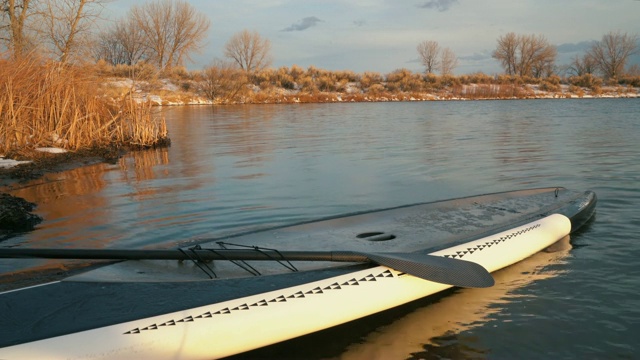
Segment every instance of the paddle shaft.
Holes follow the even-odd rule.
[[[144,250],[92,249],[43,249],[21,248],[0,249],[0,258],[37,258],[60,259],[99,259],[122,260],[245,260],[260,260],[321,261],[344,262],[371,262],[366,256],[351,251],[285,251],[242,249],[218,249],[212,250],[204,249],[179,251],[174,249],[170,250]]]
[[[43,258],[66,259],[99,259],[122,260],[231,260],[298,261],[364,262],[372,263],[385,266],[426,280],[464,287],[488,287],[494,284],[492,276],[479,264],[462,260],[422,254],[410,253],[364,253],[348,251],[283,251],[256,249],[213,249],[161,250],[127,250],[105,249],[52,249],[6,248],[0,250],[0,258]]]

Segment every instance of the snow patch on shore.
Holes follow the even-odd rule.
[[[32,161],[19,161],[11,159],[5,159],[4,157],[0,156],[0,168],[2,168],[6,169],[14,167],[21,164],[29,163]]]
[[[0,155],[0,169],[7,169],[12,168],[18,165],[23,164],[31,163],[32,161],[28,160],[22,161],[11,159],[5,159],[4,155]],[[61,148],[51,147],[42,147],[34,149],[37,151],[50,153],[55,154],[65,153],[68,151]]]
[[[51,147],[41,147],[34,149],[37,151],[50,153],[57,154],[61,153],[65,153],[68,151],[66,150],[61,148]]]

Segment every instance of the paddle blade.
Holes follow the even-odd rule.
[[[358,253],[365,256],[375,263],[430,281],[462,287],[480,288],[493,286],[495,282],[490,273],[483,267],[476,263],[468,261],[424,254],[412,253]]]

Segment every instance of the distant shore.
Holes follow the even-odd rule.
[[[265,91],[253,86],[250,95],[237,99],[209,99],[195,91],[183,90],[199,88],[197,82],[186,83],[182,81],[180,85],[168,79],[153,82],[114,78],[103,84],[111,96],[118,96],[132,93],[135,100],[155,106],[205,105],[262,104],[330,103],[363,102],[443,101],[496,100],[531,99],[587,99],[610,98],[640,98],[640,87],[620,86],[604,86],[594,89],[560,84],[551,90],[539,85],[526,84],[522,85],[472,84],[447,87],[431,92],[398,91],[394,92],[383,91],[375,93],[362,92],[355,83],[347,83],[344,91],[316,92],[312,93],[282,88]]]

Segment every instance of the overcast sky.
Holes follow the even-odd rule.
[[[443,47],[450,47],[459,58],[459,65],[455,70],[456,75],[480,71],[490,74],[502,72],[501,68],[490,55],[495,48],[498,37],[507,33],[544,35],[552,44],[557,45],[559,54],[558,65],[565,64],[576,54],[582,54],[591,41],[600,40],[606,32],[619,31],[640,35],[640,0],[314,0],[187,0],[190,4],[209,17],[211,21],[207,44],[202,54],[194,56],[196,62],[189,65],[189,69],[200,69],[215,58],[223,58],[223,46],[233,34],[244,29],[255,30],[272,42],[273,67],[297,65],[306,68],[311,65],[328,70],[376,71],[385,74],[402,67],[418,72],[424,70],[418,59],[416,45],[425,40],[435,40]],[[107,4],[107,15],[113,18],[121,15],[133,4],[141,4],[146,0],[117,0]],[[640,62],[640,56],[636,56],[633,62]]]

